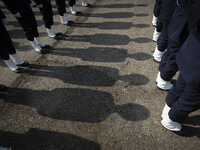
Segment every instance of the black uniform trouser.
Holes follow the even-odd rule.
[[[5,27],[2,22],[1,20],[0,23],[0,55],[1,59],[6,60],[10,59],[9,58],[9,54],[15,54],[16,52],[16,51],[13,45],[13,42],[12,42],[10,37]]]
[[[158,17],[160,14],[161,6],[162,0],[156,0],[156,2],[154,6],[154,10],[153,13],[155,17]]]
[[[62,15],[63,17],[64,13],[66,13],[66,5],[65,0],[55,0],[56,2],[58,12],[61,17]],[[68,0],[68,3],[70,7],[71,7],[76,4],[76,0]]]
[[[171,21],[168,29],[168,33],[169,41],[167,50],[164,54],[162,58],[161,62],[159,66],[159,70],[161,74],[161,78],[165,80],[166,81],[170,81],[174,76],[178,70],[177,64],[176,61],[176,56],[184,42],[188,36],[189,35],[188,26],[188,10],[181,8],[183,7],[178,7],[175,11],[171,19]]]
[[[20,9],[19,12],[21,16],[22,17],[16,17],[18,21],[22,27],[28,40],[31,41],[35,40],[34,39],[34,37],[38,37],[39,35],[37,28],[37,24],[34,14],[32,10],[29,6],[28,4],[26,7]]]
[[[46,28],[50,29],[51,27],[54,23],[53,19],[53,15],[51,1],[49,0],[42,0],[41,2],[43,3],[40,3],[44,6],[41,8],[39,8],[41,13],[43,16],[43,20]]]

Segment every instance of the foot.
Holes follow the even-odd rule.
[[[166,81],[161,78],[160,73],[161,72],[159,72],[156,79],[157,85],[158,88],[165,91],[169,91],[173,86],[173,85],[170,81]]]
[[[156,62],[161,62],[162,57],[164,53],[165,52],[163,52],[159,50],[158,51],[158,47],[157,45],[153,54],[153,57]]]

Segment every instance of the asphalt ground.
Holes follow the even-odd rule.
[[[93,6],[89,8],[82,7],[79,0],[76,7],[83,13],[79,16],[74,16],[69,13],[69,8],[67,8],[68,18],[75,23],[71,26],[67,26],[60,24],[60,19],[58,15],[54,1],[52,1],[55,24],[58,30],[65,34],[59,41],[48,37],[38,8],[33,8],[38,23],[41,39],[53,47],[42,54],[36,53],[26,39],[19,25],[16,20],[6,9],[0,1],[0,5],[9,20],[7,28],[18,52],[19,57],[29,62],[30,66],[26,68],[22,68],[23,74],[17,74],[9,70],[1,60],[0,63],[0,83],[8,86],[8,91],[0,93],[0,146],[6,147],[10,147],[14,150],[97,150],[120,150],[169,149],[200,150],[200,111],[193,112],[183,124],[183,129],[180,133],[171,132],[162,127],[160,123],[161,119],[161,113],[165,103],[165,99],[167,92],[157,89],[155,82],[156,76],[158,72],[158,63],[153,61],[152,56],[156,43],[152,41],[152,36],[154,29],[151,23],[154,0],[88,0]]]

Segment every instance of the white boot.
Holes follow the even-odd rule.
[[[41,41],[40,37],[34,37],[36,43],[42,48],[48,47],[48,45],[47,45]]]
[[[20,65],[24,63],[24,61],[20,59],[19,58],[17,55],[18,54],[13,54],[8,56],[10,56],[10,57],[16,65]]]
[[[170,90],[173,86],[173,84],[168,81],[163,80],[160,75],[160,72],[159,72],[156,79],[157,85],[157,87],[163,90]]]
[[[56,36],[53,30],[51,29],[47,29],[48,36],[52,38],[56,37]]]
[[[35,41],[30,41],[32,45],[35,50],[36,51],[40,53],[41,53],[41,49],[42,50],[38,43]]]
[[[162,57],[164,53],[165,52],[162,52],[158,50],[158,46],[157,45],[153,54],[154,60],[158,62],[161,62]]]
[[[156,42],[158,40],[159,36],[161,33],[156,31],[158,30],[155,28],[153,35],[153,41]]]
[[[86,0],[82,0],[82,6],[87,7],[89,5]]]
[[[164,116],[161,122],[162,126],[171,131],[180,131],[182,127],[180,123],[172,121],[169,117],[168,113],[166,116]]]
[[[55,28],[55,25],[52,25],[51,28],[55,35],[59,33]]]
[[[154,17],[156,16],[153,14],[152,25],[155,26],[156,26],[157,21],[158,17]]]
[[[162,118],[162,119],[167,117],[169,112],[171,108],[166,104],[165,105],[161,116]]]
[[[13,71],[15,72],[19,72],[18,67],[12,60],[10,57],[9,60],[4,60],[4,61],[9,68]]]
[[[70,7],[70,10],[73,15],[76,15],[78,12],[75,5],[72,6],[74,7]]]
[[[67,17],[67,14],[65,12],[63,16],[60,16],[61,22],[63,24],[67,25],[69,21]]]

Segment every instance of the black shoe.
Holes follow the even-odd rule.
[[[68,21],[67,25],[70,26],[75,22],[72,21]]]
[[[78,11],[73,15],[78,16],[82,14],[82,12]]]
[[[5,85],[0,84],[0,91],[5,91],[7,88]]]
[[[21,64],[17,64],[17,66],[24,67],[26,67],[30,64],[27,62],[25,62]]]
[[[91,7],[91,4],[88,3],[85,7]]]

